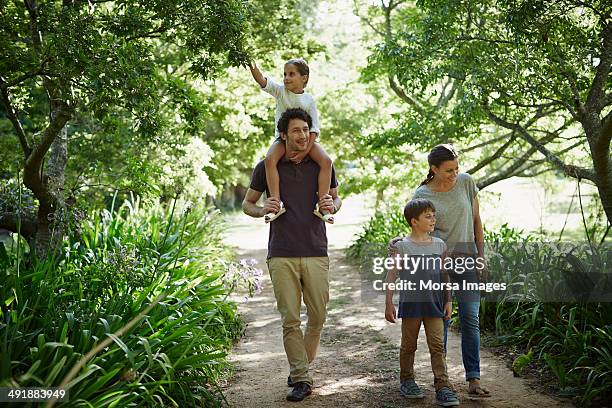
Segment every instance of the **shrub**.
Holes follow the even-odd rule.
[[[125,203],[118,211],[97,211],[83,225],[79,236],[68,239],[61,260],[47,259],[24,270],[22,261],[0,250],[0,264],[7,265],[5,277],[0,283],[0,298],[6,317],[0,325],[0,385],[5,386],[59,386],[74,366],[89,352],[109,337],[111,342],[87,361],[68,384],[70,399],[64,406],[158,405],[197,406],[219,405],[223,397],[216,385],[226,366],[225,357],[232,344],[242,333],[243,327],[228,296],[236,285],[236,280],[223,280],[231,255],[220,242],[220,226],[214,214],[188,210],[177,216],[174,207],[142,206],[137,201]],[[136,323],[119,337],[114,334],[133,319]]]
[[[487,233],[487,242],[491,250],[488,257],[491,281],[517,283],[521,291],[504,296],[491,308],[491,303],[484,303],[485,307],[493,309],[494,313],[481,321],[487,327],[495,330],[502,343],[516,346],[533,355],[535,364],[544,364],[557,378],[560,395],[573,396],[579,405],[588,406],[612,399],[612,306],[612,302],[588,301],[592,293],[610,293],[612,278],[612,254],[608,246],[590,247],[584,244],[536,241],[534,236],[521,234],[504,226],[499,231]]]

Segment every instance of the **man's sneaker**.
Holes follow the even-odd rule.
[[[307,396],[311,394],[311,386],[304,382],[298,382],[294,384],[294,385],[291,391],[287,395],[286,399],[289,401],[301,401]]]
[[[287,379],[287,385],[288,387],[292,387],[294,386],[293,379],[292,381],[291,376],[288,376]]]
[[[410,380],[405,380],[401,382],[400,387],[400,391],[403,396],[410,399],[419,399],[424,398],[424,394],[420,388],[413,379],[408,379]]]
[[[447,387],[443,387],[436,391],[436,400],[437,404],[444,407],[455,406],[459,406],[459,400],[456,394],[451,390]]]

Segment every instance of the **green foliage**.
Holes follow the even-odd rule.
[[[404,105],[404,112],[397,116],[397,124],[393,130],[377,134],[371,141],[373,146],[393,146],[426,150],[439,143],[451,141],[461,150],[470,151],[462,159],[482,185],[488,185],[515,175],[534,175],[551,168],[567,176],[575,177],[563,164],[591,170],[597,168],[598,155],[591,142],[598,138],[576,110],[578,106],[596,106],[597,115],[606,116],[612,99],[604,97],[612,84],[609,77],[602,84],[602,92],[593,92],[592,101],[587,103],[587,94],[595,88],[597,65],[606,58],[610,42],[609,23],[612,10],[607,2],[541,1],[482,1],[425,0],[416,2],[394,2],[377,5],[358,1],[363,18],[368,21],[377,42],[371,49],[368,65],[362,72],[362,79],[369,83],[386,80]],[[583,177],[597,183],[593,176]]]
[[[577,252],[575,244],[570,244],[566,250],[560,250],[554,244],[538,244],[533,236],[524,236],[516,231],[503,226],[499,231],[487,233],[490,281],[520,284],[520,295],[509,293],[497,301],[492,314],[482,316],[481,322],[486,328],[495,329],[501,342],[530,351],[524,359],[517,359],[515,369],[519,375],[524,366],[530,363],[526,357],[532,354],[534,363],[546,365],[558,380],[559,395],[574,396],[578,403],[585,406],[609,399],[612,395],[612,361],[609,357],[612,350],[612,319],[612,305],[606,302],[564,303],[547,301],[542,296],[566,296],[571,293],[580,301],[583,294],[596,292],[609,294],[611,271],[612,252],[605,246]],[[589,284],[596,271],[604,272],[601,281]],[[488,312],[489,304],[485,303]]]
[[[66,244],[61,259],[49,259],[30,266],[11,255],[0,253],[0,261],[11,266],[3,270],[0,293],[4,315],[0,327],[0,383],[6,386],[58,386],[72,367],[100,342],[109,337],[114,341],[90,359],[69,384],[70,400],[65,406],[157,405],[198,406],[218,405],[222,395],[216,384],[227,368],[224,358],[233,342],[242,334],[243,326],[236,314],[235,305],[228,301],[229,294],[245,282],[252,287],[258,280],[253,264],[235,264],[227,260],[231,254],[220,244],[220,224],[214,214],[185,208],[178,216],[174,206],[142,206],[137,202],[127,202],[116,211],[98,211],[84,223],[80,237],[72,237]],[[167,295],[120,338],[113,335],[162,293]],[[240,272],[227,275],[228,269]]]
[[[512,368],[514,373],[518,376],[522,376],[525,368],[528,364],[532,362],[533,357],[533,353],[531,349],[527,354],[522,354],[516,358],[515,359],[512,364]]]
[[[402,211],[382,211],[376,213],[368,222],[358,234],[356,239],[347,250],[347,256],[352,259],[371,265],[371,259],[375,257],[386,256],[387,252],[387,243],[393,238],[407,235],[409,230]]]
[[[88,207],[96,208],[111,191],[157,196],[173,196],[176,188],[195,198],[215,194],[217,188],[236,181],[240,174],[239,161],[228,159],[224,153],[231,151],[242,161],[251,161],[262,146],[262,135],[270,141],[272,124],[256,119],[248,132],[225,128],[242,106],[252,107],[239,85],[245,83],[237,74],[247,78],[246,61],[251,58],[268,60],[281,52],[307,56],[321,51],[317,44],[303,39],[305,19],[316,3],[306,4],[300,0],[249,1],[185,1],[144,2],[32,2],[33,11],[25,10],[30,3],[3,3],[0,7],[0,68],[3,84],[31,145],[36,144],[49,124],[49,100],[46,88],[52,83],[59,96],[77,106],[68,125],[69,158],[66,173],[66,192],[76,198],[86,194]],[[22,165],[24,155],[8,115],[9,107],[0,102],[0,137],[0,156],[3,166],[0,177],[12,177]],[[220,83],[235,85],[236,95],[216,91]],[[40,33],[40,45],[30,40],[32,23]],[[49,77],[48,83],[40,80],[43,73]],[[241,71],[227,71],[232,67],[241,67]]]

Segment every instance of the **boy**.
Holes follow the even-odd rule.
[[[411,230],[411,235],[395,243],[393,254],[397,254],[402,258],[406,255],[411,258],[400,271],[400,278],[404,281],[413,282],[413,287],[409,290],[401,290],[398,317],[402,319],[402,335],[400,353],[400,392],[407,398],[423,398],[424,394],[414,380],[414,359],[421,322],[423,322],[430,354],[436,394],[436,402],[441,406],[455,406],[460,404],[456,395],[450,388],[445,361],[443,336],[444,330],[443,320],[449,319],[452,312],[452,304],[449,290],[429,290],[421,288],[421,283],[438,285],[448,289],[448,275],[441,270],[446,254],[446,244],[440,239],[429,235],[435,228],[435,209],[431,201],[423,199],[413,199],[405,206],[404,216]],[[385,312],[385,319],[392,323],[396,323],[396,310],[392,300],[394,292],[387,285]],[[397,269],[390,269],[387,276],[387,283],[395,282],[397,275]]]

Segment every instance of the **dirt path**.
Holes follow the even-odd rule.
[[[240,310],[248,325],[245,336],[230,356],[236,367],[235,375],[224,391],[231,407],[267,408],[272,407],[348,407],[387,408],[413,406],[435,406],[432,374],[423,328],[420,335],[415,365],[417,383],[425,390],[425,398],[417,402],[405,399],[399,394],[399,347],[401,335],[399,324],[392,325],[384,321],[384,298],[380,296],[368,302],[362,302],[360,294],[360,278],[357,270],[345,262],[342,248],[347,245],[367,213],[358,213],[355,208],[351,221],[344,220],[344,227],[334,226],[329,229],[330,244],[330,302],[328,306],[328,318],[323,331],[318,357],[311,365],[314,382],[313,394],[301,403],[292,403],[285,400],[287,390],[286,381],[289,369],[283,347],[280,317],[276,309],[272,287],[265,266],[267,232],[266,227],[240,216],[232,218],[227,242],[239,246],[238,255],[242,258],[256,258],[265,273],[265,287],[262,293],[247,303],[240,305]],[[524,379],[516,378],[502,360],[485,350],[481,351],[481,369],[483,382],[491,391],[493,396],[485,400],[475,401],[468,400],[458,334],[449,333],[447,363],[451,380],[460,394],[461,406],[470,407],[520,408],[525,407],[571,407],[571,403],[557,400],[534,391]],[[307,321],[303,307],[302,322]],[[344,206],[350,208],[348,201]]]

